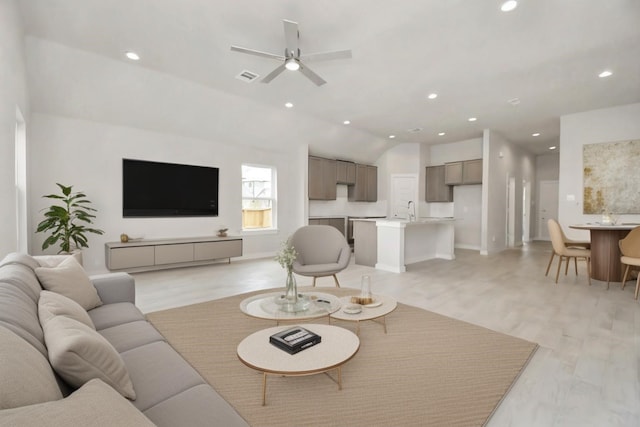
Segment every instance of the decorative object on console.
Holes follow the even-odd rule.
[[[120,241],[123,243],[127,243],[129,241],[129,237],[128,235],[123,233],[123,234],[120,235]]]
[[[73,249],[88,248],[86,233],[104,234],[104,230],[88,227],[86,225],[92,224],[92,219],[96,217],[91,213],[97,210],[89,206],[91,203],[83,192],[72,192],[73,186],[65,186],[59,183],[56,184],[61,190],[63,195],[53,194],[42,196],[51,199],[60,200],[64,206],[55,205],[51,205],[45,213],[45,219],[38,224],[36,232],[41,232],[50,231],[53,233],[42,243],[42,250],[46,249],[50,246],[60,242],[60,251],[57,253],[71,253]]]
[[[221,226],[217,231],[217,236],[220,237],[227,237],[227,235],[228,227],[224,226]]]

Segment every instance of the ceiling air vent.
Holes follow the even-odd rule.
[[[237,75],[236,74],[236,78],[245,82],[250,83],[255,80],[259,77],[259,75],[250,71],[246,70],[243,70],[242,72]]]

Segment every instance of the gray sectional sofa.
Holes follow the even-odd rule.
[[[89,277],[103,304],[87,311],[96,331],[114,347],[125,365],[136,395],[134,400],[126,399],[99,380],[92,380],[79,388],[69,386],[51,367],[44,335],[38,313],[38,302],[42,288],[35,271],[43,261],[25,254],[11,253],[0,262],[0,368],[0,425],[42,425],[44,419],[47,425],[104,425],[211,426],[247,426],[246,421],[173,349],[135,306],[134,279],[126,273],[116,273]],[[38,384],[49,377],[55,378],[53,394],[44,392],[49,385]]]

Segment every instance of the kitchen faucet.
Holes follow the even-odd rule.
[[[411,222],[416,220],[415,208],[415,204],[413,201],[409,201],[407,207],[408,214],[408,218],[409,222]]]

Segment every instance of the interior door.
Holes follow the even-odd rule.
[[[538,196],[539,200],[538,205],[538,235],[540,240],[550,240],[547,223],[548,219],[553,219],[557,220],[558,212],[558,181],[540,181]]]
[[[418,176],[414,174],[395,174],[391,176],[390,213],[390,217],[397,217],[405,219],[409,212],[408,205],[410,200],[414,202],[416,218],[418,215]],[[413,208],[410,213],[414,213]]]

